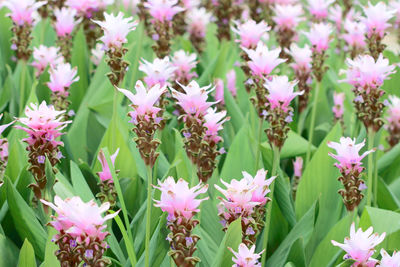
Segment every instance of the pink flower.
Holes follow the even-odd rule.
[[[264,21],[257,23],[253,20],[250,19],[245,22],[241,24],[235,20],[234,24],[235,22],[236,27],[232,27],[232,31],[239,35],[240,39],[237,39],[236,42],[239,42],[242,47],[249,49],[254,49],[257,45],[263,35],[266,35],[270,28]]]
[[[304,73],[308,73],[311,72],[312,52],[312,51],[308,45],[306,43],[303,48],[299,47],[296,43],[292,43],[290,46],[290,50],[286,50],[286,51],[292,58],[294,62],[290,64],[294,70],[297,71]]]
[[[289,82],[288,77],[286,76],[272,76],[271,80],[266,79],[264,86],[268,91],[267,99],[271,107],[271,109],[280,108],[287,112],[290,102],[298,95],[303,94],[303,91],[299,92],[294,92],[294,88],[298,82],[296,81]]]
[[[369,39],[373,35],[377,35],[381,38],[383,38],[385,31],[390,25],[388,22],[394,15],[397,10],[389,9],[384,2],[379,2],[375,5],[372,5],[371,2],[368,2],[368,6],[364,7],[363,10],[366,17],[362,17],[362,21],[365,25],[367,30],[367,35]]]
[[[295,31],[295,29],[298,25],[300,22],[304,20],[301,16],[303,15],[303,10],[301,5],[299,4],[295,4],[293,5],[275,5],[274,9],[275,15],[273,19],[279,29],[284,30],[288,29],[289,30]]]
[[[46,4],[46,1],[24,0],[5,0],[2,5],[10,9],[11,13],[7,14],[7,16],[10,16],[14,23],[20,26],[27,24],[32,25],[33,23],[33,13],[39,8],[45,4]]]
[[[236,252],[231,248],[227,248],[235,255],[232,259],[234,263],[233,267],[260,267],[261,265],[258,261],[258,260],[261,256],[261,255],[264,251],[264,250],[259,253],[255,253],[255,245],[253,245],[250,249],[243,243],[241,243],[238,248],[238,252]]]
[[[339,33],[342,27],[343,13],[342,7],[338,4],[335,4],[335,5],[330,7],[329,10],[329,19],[335,23],[336,28]]]
[[[350,19],[346,19],[344,24],[344,28],[346,33],[342,35],[343,39],[346,41],[347,45],[353,48],[364,48],[366,47],[365,36],[366,32],[366,28],[364,24],[363,23],[354,21]]]
[[[176,68],[174,72],[175,80],[182,81],[188,81],[192,79],[193,77],[197,77],[197,74],[195,72],[191,72],[192,69],[196,68],[197,61],[196,60],[197,57],[195,53],[189,54],[191,53],[187,53],[183,50],[179,50],[174,53],[172,59],[172,65]]]
[[[55,9],[54,12],[56,19],[55,25],[54,25],[57,35],[63,37],[71,34],[75,26],[79,24],[80,21],[75,20],[75,17],[77,13],[75,9],[73,9],[64,7],[61,9]]]
[[[360,86],[362,87],[375,88],[380,87],[383,83],[386,78],[391,74],[395,73],[395,66],[389,64],[389,60],[384,58],[382,54],[380,54],[376,62],[373,57],[369,55],[362,55],[353,60],[348,58],[347,60],[348,70],[346,71],[347,77],[345,81],[356,87]]]
[[[140,2],[140,0],[123,0],[122,2],[126,11],[130,11],[133,16],[139,12],[138,5]]]
[[[222,79],[217,78],[216,80],[215,78],[215,100],[222,104],[225,104],[224,99],[224,83]]]
[[[384,249],[381,249],[380,253],[382,257],[382,258],[378,266],[383,267],[399,267],[400,265],[400,253],[395,251],[393,253],[391,257]]]
[[[236,78],[236,74],[235,70],[231,69],[226,75],[227,83],[227,88],[235,98],[236,94],[237,95]]]
[[[163,22],[170,21],[171,21],[174,16],[178,13],[183,11],[185,9],[176,4],[179,2],[176,0],[148,0],[148,1],[144,3],[144,6],[149,9],[149,12],[152,17],[157,21]]]
[[[64,59],[60,53],[59,52],[59,48],[57,47],[47,47],[43,45],[40,45],[39,48],[34,47],[33,54],[34,62],[33,60],[32,66],[37,69],[37,75],[40,75],[48,65],[53,66],[63,63]]]
[[[50,207],[56,212],[58,216],[53,216],[54,221],[49,223],[58,231],[62,231],[70,235],[71,237],[76,238],[77,242],[81,242],[86,241],[87,238],[93,239],[97,238],[102,242],[109,233],[103,230],[107,228],[106,221],[115,217],[118,213],[109,214],[103,217],[102,214],[109,210],[110,204],[107,202],[102,204],[100,207],[92,200],[86,203],[82,201],[80,197],[74,197],[63,200],[58,196],[55,196],[54,200],[54,204],[46,201],[42,199],[41,202]]]
[[[104,13],[105,21],[93,21],[96,23],[103,29],[104,35],[100,39],[105,45],[109,49],[121,48],[123,44],[127,43],[127,37],[128,33],[136,29],[138,22],[136,21],[132,21],[133,17],[123,18],[124,14],[120,11],[117,16],[110,14]]]
[[[335,2],[334,0],[308,0],[309,8],[310,13],[315,17],[315,19],[319,21],[324,19],[327,18],[328,14],[328,9],[331,4]]]
[[[391,95],[387,98],[389,98],[388,112],[387,110],[388,116],[386,119],[387,119],[388,123],[394,125],[395,127],[400,129],[400,98],[394,95]]]
[[[356,232],[354,223],[352,223],[350,230],[350,237],[346,237],[344,240],[344,244],[339,243],[333,240],[331,241],[334,246],[337,246],[344,250],[347,254],[343,257],[346,259],[352,259],[356,261],[352,266],[354,267],[357,266],[375,266],[374,262],[375,261],[369,258],[374,254],[375,250],[374,248],[384,240],[386,234],[379,235],[378,233],[372,234],[373,230],[373,227],[368,228],[364,233],[360,227]],[[365,265],[368,263],[370,265]]]
[[[270,200],[271,199],[267,197],[267,195],[270,191],[269,187],[271,184],[276,178],[276,176],[274,176],[268,179],[266,179],[267,171],[263,170],[265,169],[259,169],[254,177],[252,176],[248,173],[244,171],[242,172],[243,176],[243,179],[247,180],[248,183],[255,186],[255,190],[253,191],[252,192],[252,196],[251,201],[253,202],[257,202],[262,206],[266,204],[266,202]]]
[[[95,47],[96,48],[91,49],[91,56],[90,58],[94,65],[98,66],[100,64],[103,57],[105,53],[104,49],[104,45],[97,43]]]
[[[297,157],[296,156],[295,161],[293,161],[294,174],[295,177],[300,177],[302,176],[303,162],[303,158],[301,157]]]
[[[151,118],[156,119],[158,113],[161,109],[154,106],[159,99],[162,94],[166,91],[166,86],[160,86],[160,84],[156,84],[149,89],[147,89],[140,80],[135,84],[136,94],[134,94],[127,90],[118,88],[118,90],[124,94],[132,103],[133,111],[128,114],[131,116],[133,124],[137,124],[138,120],[138,116],[142,117],[147,121]]]
[[[112,180],[112,176],[109,165],[108,164],[103,151],[101,149],[98,155],[98,159],[100,162],[102,167],[102,171],[97,173],[101,181],[105,181]],[[114,167],[115,165],[115,160],[118,155],[119,151],[119,147],[114,154],[110,156],[111,161],[113,165]]]
[[[190,189],[187,182],[181,178],[176,183],[173,177],[170,176],[163,181],[165,182],[158,181],[158,186],[153,186],[161,191],[161,196],[160,200],[153,200],[156,202],[155,206],[160,207],[162,211],[169,213],[168,219],[173,219],[179,216],[183,216],[187,219],[191,219],[194,215],[200,211],[199,206],[201,202],[208,199],[208,197],[200,199],[195,198],[200,194],[207,192],[208,185],[202,185],[201,183],[191,188]]]
[[[208,94],[215,89],[210,86],[200,87],[198,83],[193,80],[186,86],[180,84],[185,93],[178,92],[172,88],[171,89],[173,97],[178,100],[177,104],[181,106],[184,111],[189,115],[200,116],[200,115],[204,116],[206,114],[206,110],[215,103],[207,102]]]
[[[340,143],[332,142],[327,143],[328,147],[332,148],[336,150],[337,155],[330,152],[327,154],[340,162],[334,165],[342,172],[349,173],[354,170],[361,172],[363,168],[361,167],[362,163],[361,160],[366,156],[371,153],[375,151],[374,149],[365,152],[361,155],[359,155],[359,151],[363,148],[365,144],[365,140],[357,145],[356,142],[356,138],[352,139],[349,137],[340,137]]]
[[[73,83],[79,80],[79,78],[77,75],[77,67],[71,68],[71,65],[68,63],[63,63],[58,65],[54,68],[50,68],[49,72],[50,74],[50,82],[46,83],[52,92],[60,92],[65,93],[66,96],[68,96],[68,91],[67,91],[71,85]]]
[[[168,57],[165,57],[162,59],[157,58],[151,63],[143,59],[139,66],[139,70],[143,72],[147,75],[144,79],[145,83],[150,87],[151,87],[158,83],[161,86],[167,85],[169,80],[173,75],[176,69],[171,63]]]
[[[334,92],[333,97],[334,102],[334,106],[333,106],[332,110],[335,116],[335,118],[339,119],[340,118],[343,116],[344,108],[343,103],[345,98],[345,94],[343,93],[338,93]]]
[[[329,24],[325,23],[313,23],[311,27],[310,32],[306,32],[304,33],[311,43],[313,51],[317,53],[321,53],[328,49],[330,40],[330,36],[332,32],[332,28]]]
[[[188,32],[192,35],[197,37],[204,38],[206,33],[206,29],[207,25],[211,22],[211,14],[207,12],[205,8],[193,8],[188,11],[186,15],[186,20]]]
[[[53,106],[47,106],[46,102],[44,101],[39,105],[31,103],[31,108],[27,107],[25,110],[26,118],[19,118],[19,121],[28,128],[16,125],[15,128],[21,129],[28,133],[29,137],[22,140],[26,142],[30,145],[32,145],[38,140],[44,138],[47,142],[51,142],[53,146],[57,146],[63,143],[55,139],[61,135],[62,135],[61,130],[67,126],[72,121],[62,121],[62,117],[61,114],[65,113],[65,111],[59,111],[55,110]]]
[[[254,76],[264,77],[268,76],[273,70],[276,67],[287,60],[279,58],[279,55],[281,51],[280,47],[272,50],[269,50],[267,46],[261,41],[257,44],[256,50],[254,50],[243,48],[243,49],[248,55],[250,59],[248,65],[252,72]]]
[[[66,0],[65,5],[67,7],[69,7],[76,10],[79,16],[84,16],[88,18],[92,18],[92,12],[96,11],[99,9],[100,1],[96,0]]]
[[[216,143],[217,143],[222,140],[222,138],[218,136],[218,131],[222,130],[223,128],[222,124],[228,120],[228,118],[225,118],[226,114],[226,111],[217,112],[217,110],[216,109],[208,108],[206,115],[204,117],[205,122],[204,122],[203,126],[206,128],[205,139],[209,139]]]

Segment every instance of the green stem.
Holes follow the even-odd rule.
[[[263,126],[263,118],[260,118],[259,122],[259,126],[258,131],[257,141],[256,146],[257,144],[256,153],[256,161],[255,166],[257,171],[259,167],[260,155],[261,138]]]
[[[367,189],[367,206],[371,206],[372,193],[373,183],[373,153],[370,153],[368,156],[368,179],[367,184],[368,182]],[[373,129],[369,128],[368,130],[367,128],[368,136],[368,150],[373,150],[375,131],[374,133]]]
[[[375,151],[374,160],[374,184],[373,189],[374,195],[374,199],[373,204],[374,202],[374,207],[378,207],[378,173],[377,160],[378,156],[376,152]]]
[[[151,217],[151,207],[152,181],[152,168],[151,166],[147,166],[147,172],[148,176],[147,183],[148,181],[147,190],[147,204],[146,221],[146,225],[145,246],[145,266],[148,267],[150,266],[149,263],[150,242],[150,238],[151,222],[150,223]]]
[[[316,115],[318,101],[320,88],[321,86],[321,82],[317,81],[316,84],[314,102],[312,108],[311,119],[309,133],[309,139],[308,148],[306,156],[306,162],[305,166],[307,166],[309,162],[311,155],[311,151],[313,138],[315,125]]]
[[[196,180],[197,176],[197,167],[195,163],[192,163],[192,172],[191,177],[190,184],[189,184],[191,187],[195,185],[197,178]]]
[[[20,95],[20,114],[22,114],[24,110],[25,106],[25,90],[26,72],[27,68],[26,64],[28,64],[24,61],[21,61],[22,65],[22,68],[20,76],[20,89],[19,87]]]
[[[262,255],[262,266],[265,267],[266,265],[267,247],[271,220],[272,210],[272,205],[274,198],[274,187],[276,182],[273,182],[270,186],[270,196],[271,200],[267,204],[266,219],[265,217],[264,232],[263,244],[262,248],[264,251]],[[279,148],[274,145],[273,146],[273,164],[272,169],[271,176],[274,176],[277,172],[278,166],[279,168],[280,156],[280,152]]]
[[[116,121],[117,115],[117,106],[118,92],[116,88],[114,86],[114,92],[113,103],[113,107],[112,120]],[[112,138],[112,149],[116,149],[116,147],[115,138]]]

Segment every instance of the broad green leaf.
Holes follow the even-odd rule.
[[[5,236],[2,234],[0,234],[0,266],[17,266],[18,260],[18,251],[19,251],[15,244]]]
[[[29,267],[36,266],[36,263],[34,250],[32,246],[26,238],[25,240],[20,251],[18,263],[18,267]]]
[[[85,202],[87,202],[95,198],[87,183],[78,166],[77,166],[75,162],[71,161],[70,162],[71,179],[73,187],[76,194],[81,197],[81,199]]]
[[[57,245],[52,241],[54,236],[57,232],[54,228],[50,227],[48,227],[48,235],[46,243],[44,260],[41,266],[44,267],[56,267],[60,266],[60,264],[56,256],[55,257],[55,252],[59,249]]]

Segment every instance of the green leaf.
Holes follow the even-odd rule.
[[[242,240],[241,217],[231,223],[228,228],[224,237],[219,247],[212,266],[215,267],[232,267],[232,261],[231,259],[233,255],[228,249],[228,247],[232,248],[234,251],[238,251],[238,247]]]
[[[350,259],[343,261],[342,263],[336,266],[337,267],[350,267],[357,261]]]
[[[87,202],[95,198],[86,181],[79,168],[74,161],[70,161],[71,180],[73,185],[74,191],[77,195],[81,197],[81,199],[85,202]]]
[[[36,266],[35,256],[33,247],[32,246],[26,238],[25,240],[22,247],[20,251],[18,263],[18,267],[29,267]]]
[[[0,235],[0,266],[17,266],[18,258],[18,249],[12,241],[10,240],[5,236],[1,234]]]
[[[46,242],[45,253],[45,257],[43,262],[41,266],[44,267],[56,267],[60,266],[60,264],[56,256],[55,257],[55,252],[59,249],[57,245],[52,241],[53,237],[57,232],[54,228],[50,227],[48,227],[48,237]]]

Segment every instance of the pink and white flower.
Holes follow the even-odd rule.
[[[267,99],[270,105],[271,109],[279,108],[285,111],[287,111],[291,101],[297,96],[303,94],[303,91],[299,92],[294,92],[294,88],[298,81],[289,81],[287,76],[272,76],[272,79],[265,79],[265,83],[264,86],[268,91]]]
[[[104,154],[104,153],[101,149],[98,155],[98,159],[100,162],[102,167],[102,171],[97,173],[101,181],[107,181],[112,180],[112,175],[110,170],[110,166],[109,166]],[[110,156],[111,161],[113,165],[114,167],[116,158],[117,157],[119,152],[119,147],[114,154]]]
[[[105,53],[104,46],[103,44],[97,43],[95,47],[91,51],[91,56],[90,58],[94,65],[98,66],[100,64],[103,57]]]
[[[191,188],[190,189],[187,182],[181,178],[176,182],[175,182],[174,178],[170,176],[163,181],[165,182],[158,181],[158,186],[153,186],[161,191],[161,195],[160,200],[153,200],[157,203],[153,206],[160,207],[163,212],[168,212],[168,219],[171,220],[175,219],[177,217],[182,216],[187,219],[191,219],[194,215],[200,211],[199,206],[201,202],[208,199],[208,197],[200,199],[196,199],[197,195],[207,192],[208,185],[202,185],[201,183]]]
[[[149,9],[149,12],[153,19],[160,22],[164,22],[171,21],[176,14],[183,11],[185,9],[178,5],[178,1],[176,0],[148,0],[148,1],[144,3],[144,6]]]
[[[293,162],[294,174],[295,177],[300,177],[302,176],[303,162],[303,158],[299,156],[298,158],[297,156]]]
[[[231,69],[226,75],[227,84],[227,88],[231,93],[234,98],[237,94],[236,79],[236,74],[235,70]]]
[[[232,248],[228,248],[234,255],[234,257],[232,257],[233,262],[236,263],[232,266],[235,267],[261,267],[261,265],[258,261],[258,260],[261,256],[261,255],[264,251],[259,252],[261,253],[255,253],[255,249],[256,247],[254,244],[250,249],[243,243],[241,243],[238,248],[238,252],[235,252]]]
[[[243,48],[243,49],[248,55],[251,61],[248,61],[248,65],[254,75],[261,78],[269,76],[274,69],[276,67],[287,60],[279,58],[279,55],[281,51],[280,47],[272,50],[269,50],[267,46],[261,41],[259,41],[255,50]]]
[[[261,21],[258,23],[253,20],[250,19],[243,23],[237,22],[239,21],[234,21],[236,27],[232,27],[232,31],[238,35],[239,35],[239,39],[236,40],[236,42],[240,43],[241,47],[243,47],[249,49],[254,49],[263,36],[265,36],[267,33],[271,28],[263,21]]]
[[[291,63],[292,68],[296,71],[298,71],[302,73],[307,73],[311,72],[311,70],[312,64],[311,66],[312,58],[312,51],[310,47],[306,44],[303,48],[299,47],[296,43],[292,43],[289,50],[288,48],[286,51],[292,58],[294,63]]]
[[[178,100],[177,104],[180,105],[187,115],[200,116],[204,116],[208,108],[215,103],[207,102],[208,94],[216,88],[214,86],[212,89],[210,85],[204,87],[200,87],[198,83],[193,80],[186,86],[180,84],[185,93],[178,92],[172,88],[171,89],[173,97]]]
[[[252,191],[252,196],[251,201],[260,203],[258,205],[262,206],[266,204],[270,199],[267,195],[270,191],[269,187],[276,178],[276,176],[274,176],[268,179],[266,179],[267,171],[263,169],[259,169],[254,177],[248,173],[244,171],[242,172],[243,176],[243,179],[247,180],[248,184],[256,186],[254,191]]]
[[[77,67],[72,68],[70,64],[68,63],[63,63],[58,65],[54,68],[50,68],[49,72],[50,74],[50,80],[47,84],[49,88],[52,92],[59,92],[65,94],[65,96],[68,96],[68,90],[73,83],[79,80],[79,76],[77,76]]]
[[[309,7],[309,11],[314,17],[317,21],[320,21],[326,19],[328,15],[328,12],[329,6],[335,2],[334,0],[308,0]]]
[[[354,48],[358,49],[362,48],[361,49],[366,47],[365,37],[366,31],[366,27],[364,23],[354,21],[350,19],[346,19],[344,24],[344,28],[345,32],[342,36],[344,40],[345,40],[348,46]]]
[[[337,154],[336,155],[330,152],[328,154],[333,158],[340,162],[334,164],[340,171],[348,174],[349,173],[354,170],[358,171],[359,173],[363,170],[362,163],[362,159],[369,154],[375,151],[375,149],[364,152],[362,155],[359,155],[359,151],[365,146],[365,140],[357,145],[356,142],[356,138],[352,139],[349,137],[340,137],[340,143],[332,142],[327,143],[328,147],[335,149]]]
[[[132,106],[134,111],[129,112],[130,117],[132,118],[132,122],[136,125],[138,122],[138,115],[142,119],[149,121],[150,118],[155,119],[157,118],[157,114],[161,109],[155,106],[154,106],[161,96],[166,90],[166,86],[160,86],[160,84],[156,84],[149,89],[146,88],[141,81],[137,81],[135,86],[136,94],[134,94],[126,89],[122,89],[118,88],[118,90],[124,94],[132,102]]]
[[[192,69],[196,68],[197,60],[196,62],[197,57],[195,53],[189,54],[191,53],[188,53],[183,50],[177,50],[173,55],[172,60],[172,64],[175,68],[174,75],[174,79],[180,81],[188,81],[197,76],[196,72],[192,72],[191,73]]]
[[[344,259],[352,259],[356,261],[352,266],[375,266],[376,260],[369,258],[375,253],[375,247],[379,244],[384,240],[386,234],[384,233],[380,235],[377,233],[372,234],[373,232],[373,227],[368,228],[364,233],[360,227],[356,232],[355,229],[355,225],[353,222],[350,229],[350,237],[346,237],[343,244],[337,242],[333,240],[331,241],[334,246],[337,246],[344,250],[347,253],[344,257]]]
[[[389,124],[393,125],[396,129],[400,129],[400,98],[394,95],[391,95],[387,98],[389,99],[388,104],[388,109],[387,111],[388,115],[386,118]]]
[[[39,48],[34,47],[33,54],[34,62],[33,60],[32,66],[37,69],[37,76],[38,76],[44,71],[47,66],[55,66],[59,64],[63,63],[64,59],[60,53],[58,52],[60,52],[58,47],[47,47],[43,45],[40,45]]]
[[[222,79],[218,78],[216,78],[214,84],[215,82],[215,100],[216,100],[223,105],[225,104],[224,97],[224,83]]]
[[[311,43],[312,47],[312,50],[316,52],[317,53],[321,53],[327,50],[329,46],[332,29],[331,25],[326,23],[313,23],[309,32],[304,32],[304,33]]]
[[[339,33],[341,29],[343,21],[343,12],[342,8],[339,4],[335,4],[335,5],[330,7],[329,10],[329,19],[335,23],[336,28]]]
[[[230,118],[226,118],[226,111],[217,112],[216,108],[214,108],[216,109],[208,108],[207,112],[204,118],[205,121],[203,125],[206,128],[205,139],[211,140],[215,143],[221,142],[222,138],[218,136],[218,132],[223,129],[223,123],[224,123]]]
[[[304,20],[304,18],[302,18],[303,13],[303,9],[301,5],[299,4],[295,4],[293,5],[275,5],[274,9],[275,15],[273,19],[279,29],[284,30],[288,29],[294,31],[300,22]]]
[[[378,266],[383,267],[400,267],[400,252],[396,251],[393,252],[392,256],[389,255],[385,250],[386,249],[381,249],[380,253],[382,257]]]
[[[34,15],[33,17],[34,12],[42,6],[47,3],[46,1],[24,0],[5,0],[0,7],[4,6],[10,9],[11,13],[7,14],[7,16],[10,16],[12,20],[15,24],[19,26],[23,26],[24,24],[33,25],[34,19]]]
[[[336,119],[338,119],[342,118],[344,111],[344,107],[343,102],[344,104],[345,94],[343,93],[338,93],[334,92],[333,97],[334,103],[334,107],[333,105],[332,110]]]
[[[379,2],[375,5],[372,5],[371,2],[368,2],[368,6],[364,7],[363,10],[366,17],[362,17],[362,21],[365,25],[367,30],[367,35],[369,39],[372,35],[376,35],[382,38],[385,34],[386,29],[390,26],[389,20],[395,15],[396,10],[390,9],[387,6],[384,2]]]
[[[204,38],[206,33],[206,30],[207,26],[211,21],[212,14],[207,12],[205,8],[194,8],[187,11],[186,17],[187,29],[190,35],[196,36],[196,37],[200,38]]]
[[[78,14],[78,16],[83,17],[91,18],[93,12],[99,10],[100,5],[100,1],[96,0],[66,0],[65,5],[65,6],[76,10]]]
[[[162,59],[157,58],[151,63],[142,58],[142,62],[140,63],[139,70],[143,72],[147,75],[144,80],[147,86],[151,87],[158,83],[161,86],[168,85],[168,81],[173,77],[174,73],[177,68],[172,65],[168,57],[165,57]]]
[[[138,23],[137,21],[133,21],[133,17],[123,18],[124,14],[120,12],[115,16],[111,14],[104,13],[105,21],[93,21],[96,23],[103,29],[104,35],[100,39],[108,49],[117,49],[121,48],[123,44],[127,43],[127,36],[131,31],[135,30]]]
[[[122,2],[126,11],[130,11],[133,16],[139,12],[138,4],[140,3],[140,0],[123,0]]]
[[[71,34],[74,29],[76,25],[78,25],[80,21],[75,19],[76,15],[77,15],[77,11],[74,9],[64,7],[61,9],[55,9],[54,12],[54,16],[56,17],[56,21],[54,25],[58,37],[64,37]]]

